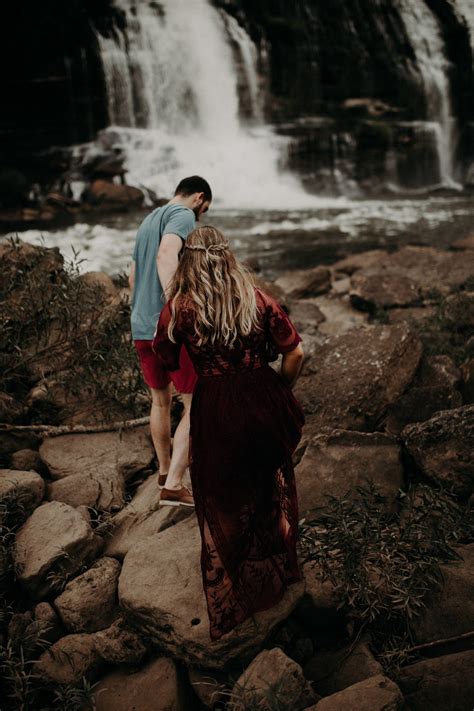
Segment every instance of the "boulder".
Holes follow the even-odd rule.
[[[334,649],[318,651],[304,667],[305,677],[313,681],[317,692],[324,696],[329,696],[368,678],[379,675],[383,673],[381,665],[375,659],[366,642],[361,642]]]
[[[123,507],[125,500],[125,483],[122,475],[118,472],[99,470],[95,474],[89,473],[68,476],[48,485],[47,490],[47,500],[64,502],[74,507],[84,506],[103,511],[110,511],[119,510]]]
[[[35,673],[49,681],[58,684],[75,684],[82,682],[83,678],[92,679],[96,676],[101,664],[100,658],[95,648],[93,635],[87,634],[73,634],[62,638],[51,646],[48,650],[44,652],[34,666]]]
[[[405,284],[408,288],[410,282],[416,285],[422,298],[429,298],[434,291],[446,295],[463,287],[468,281],[474,272],[474,254],[470,251],[462,253],[448,252],[431,247],[419,246],[406,246],[390,254],[377,250],[352,256],[333,265],[335,271],[352,274],[356,272],[361,275],[371,276],[379,274],[402,277]],[[406,291],[407,297],[410,291]]]
[[[42,602],[37,604],[34,610],[34,618],[39,630],[39,638],[52,644],[62,637],[64,633],[60,618],[50,603]]]
[[[189,681],[194,692],[203,704],[205,708],[214,708],[215,704],[220,704],[225,707],[225,703],[229,700],[228,681],[228,674],[224,672],[220,672],[216,670],[206,670],[193,667],[188,667],[188,673]]]
[[[31,471],[23,471],[8,469],[0,469],[0,502],[6,504],[7,508],[18,512],[18,516],[23,519],[40,504],[43,498],[45,490],[45,483],[41,476],[35,472]]]
[[[419,368],[412,383],[396,402],[389,406],[384,429],[393,434],[399,434],[406,424],[425,421],[441,410],[456,408],[462,406],[462,396],[458,389],[461,381],[461,372],[447,355],[432,356],[422,357]]]
[[[413,378],[421,358],[422,346],[416,334],[404,324],[396,326],[370,326],[353,330],[336,337],[330,337],[315,352],[306,365],[294,389],[295,395],[312,421],[314,426],[328,426],[351,430],[374,430],[380,422],[390,404],[395,402]]]
[[[462,378],[460,370],[449,356],[445,355],[433,355],[431,356],[425,356],[421,359],[420,367],[415,379],[416,384],[422,387],[434,387],[436,386],[457,388]]]
[[[13,552],[13,556],[18,580],[33,594],[39,597],[45,596],[62,586],[67,579],[77,573],[82,567],[97,556],[102,543],[94,534],[91,527],[76,510],[65,504],[57,502],[49,502],[36,509],[17,534]]]
[[[462,291],[448,296],[443,302],[441,306],[441,315],[444,320],[452,329],[460,331],[470,329],[471,333],[474,326],[474,291]]]
[[[404,699],[398,686],[388,678],[382,675],[377,675],[359,682],[345,689],[320,700],[316,705],[307,708],[306,711],[337,711],[361,709],[373,711],[401,711],[404,707]]]
[[[44,465],[37,450],[27,449],[23,449],[12,453],[10,460],[10,468],[21,471],[28,471],[32,470],[41,473],[44,471]]]
[[[114,516],[113,521],[114,528],[112,534],[107,540],[105,551],[107,555],[122,559],[133,545],[141,541],[148,536],[156,534],[193,514],[193,509],[184,507],[159,507],[160,491],[158,484],[158,474],[149,477],[139,486],[131,502],[121,511]]]
[[[474,650],[463,652],[421,661],[401,669],[397,676],[397,682],[405,696],[409,709],[416,711],[471,711],[474,707]]]
[[[95,686],[93,695],[96,711],[152,711],[190,711],[193,707],[188,691],[179,674],[175,663],[170,659],[161,657],[150,662],[141,669],[132,674],[125,671],[118,670],[108,674]]]
[[[404,322],[416,329],[417,325],[423,325],[424,322],[428,322],[436,316],[437,311],[435,307],[426,304],[418,307],[392,308],[387,312],[387,319],[390,324],[396,324]]]
[[[69,632],[95,632],[109,626],[117,614],[117,586],[121,567],[119,562],[111,558],[103,557],[98,560],[84,573],[80,575],[67,584],[63,593],[57,598],[54,603],[64,625]]]
[[[317,305],[317,304],[309,300],[292,300],[289,309],[291,319],[298,331],[310,334],[317,332],[318,325],[325,321],[325,317]]]
[[[412,306],[421,300],[418,285],[412,280],[404,275],[379,272],[371,273],[365,271],[356,273],[351,279],[350,299],[353,306],[363,311],[374,312],[378,309],[386,309],[399,306]]]
[[[421,387],[415,386],[409,388],[397,401],[389,406],[385,422],[386,431],[397,436],[409,423],[423,422],[430,419],[439,411],[457,408],[462,405],[462,396],[459,391],[449,386],[437,386]]]
[[[125,429],[120,432],[107,432],[92,434],[74,434],[48,438],[43,443],[40,448],[40,455],[50,472],[53,479],[61,479],[72,475],[85,474],[96,477],[98,472],[120,473],[126,479],[150,464],[154,457],[154,450],[146,427]]]
[[[474,405],[467,405],[458,408],[439,412],[430,419],[422,423],[410,424],[402,430],[401,437],[408,452],[422,473],[427,477],[437,482],[450,487],[461,497],[468,498],[474,491],[474,469],[472,465],[472,453],[474,449]]]
[[[370,269],[378,266],[383,263],[387,256],[387,252],[383,250],[378,249],[376,250],[371,250],[351,255],[334,263],[332,266],[333,272],[338,273],[347,274],[351,275],[362,269]]]
[[[403,470],[400,458],[400,448],[396,440],[386,434],[338,430],[324,430],[321,434],[314,436],[310,441],[302,458],[295,470],[300,512],[304,514],[314,509],[324,507],[329,497],[357,496],[356,488],[372,482],[383,495],[387,497],[389,506],[393,503],[403,482]]]
[[[96,633],[95,638],[95,646],[99,654],[104,661],[115,664],[139,664],[147,652],[147,645],[143,636],[134,629],[130,627],[126,620],[119,618],[108,628]]]
[[[243,708],[257,708],[269,711],[274,708],[277,702],[279,711],[300,711],[304,709],[310,704],[315,702],[317,698],[311,686],[305,678],[301,667],[291,659],[279,648],[267,649],[258,654],[239,678],[233,688],[233,696],[239,701]]]
[[[119,581],[119,601],[126,614],[143,633],[148,636],[167,653],[190,664],[212,668],[223,668],[231,662],[249,657],[259,649],[273,627],[288,616],[304,593],[304,585],[300,583],[291,586],[281,601],[270,609],[255,615],[218,640],[211,643],[209,632],[209,622],[199,563],[201,547],[201,541],[196,518],[192,517],[134,545],[125,557]]]
[[[144,198],[144,193],[139,188],[121,184],[116,184],[107,180],[101,179],[96,179],[91,184],[84,194],[85,200],[90,204],[103,206],[114,205],[129,207],[139,207],[143,204]]]
[[[64,630],[56,613],[49,603],[40,603],[35,607],[34,611],[28,611],[24,613],[14,613],[12,616],[8,625],[8,641],[13,647],[16,653],[22,654],[27,658],[38,656],[38,652],[43,652],[47,644],[55,642],[64,635]]]
[[[87,272],[79,276],[79,279],[87,285],[101,289],[107,300],[109,302],[116,300],[120,293],[120,292],[110,276],[104,272],[97,271],[95,272]]]
[[[421,613],[412,620],[411,627],[414,638],[421,644],[464,634],[474,630],[474,543],[456,549],[461,558],[458,562],[441,565],[442,579],[442,589],[431,594],[426,602],[426,606]]]
[[[326,319],[320,324],[318,329],[319,333],[329,336],[338,336],[356,328],[359,328],[367,323],[368,315],[359,311],[353,309],[347,297],[339,298],[335,298],[331,295],[326,295],[315,298],[314,301]],[[305,347],[306,341],[306,336],[303,343],[303,347]]]
[[[291,299],[298,299],[315,296],[328,292],[331,287],[331,274],[330,270],[324,267],[317,267],[308,270],[292,271],[285,273],[276,280],[275,284]]]
[[[454,250],[474,250],[474,232],[463,238],[455,241],[451,246]]]

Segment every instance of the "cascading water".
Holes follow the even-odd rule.
[[[126,17],[126,44],[119,33],[117,41],[100,39],[102,52],[112,127],[127,153],[130,182],[151,187],[160,195],[169,195],[181,177],[187,174],[203,174],[214,188],[217,198],[234,207],[277,206],[283,204],[314,205],[315,200],[304,192],[298,179],[280,168],[281,158],[287,141],[262,125],[251,129],[241,124],[239,107],[238,80],[229,39],[238,46],[255,120],[259,121],[261,114],[256,66],[256,51],[244,29],[232,18],[224,17],[206,0],[165,0],[158,5],[140,0],[119,0]],[[130,116],[130,96],[133,110]]]
[[[446,55],[446,50],[437,19],[422,0],[397,0],[397,4],[415,55],[418,69],[423,81],[427,103],[428,115],[432,121],[432,128],[435,134],[438,151],[440,179],[443,186],[451,188],[460,188],[453,178],[454,165],[453,164],[456,140],[456,120],[452,113],[450,93],[449,74],[450,65]]]
[[[474,63],[474,0],[455,0],[455,5],[457,9],[459,14],[464,20],[468,29],[470,36],[470,41],[473,54],[473,65]]]

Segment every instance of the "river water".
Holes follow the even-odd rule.
[[[301,209],[236,209],[220,207],[211,208],[202,224],[213,224],[224,232],[239,258],[258,264],[266,276],[273,277],[287,269],[304,268],[331,262],[349,253],[377,247],[393,249],[406,243],[428,245],[448,248],[453,241],[467,236],[474,231],[474,199],[467,194],[453,197],[424,197],[419,199],[361,200],[314,198],[314,206]],[[74,253],[79,253],[81,271],[105,271],[111,274],[124,273],[129,267],[137,228],[146,213],[140,211],[101,217],[100,224],[83,222],[66,229],[48,232],[33,230],[22,233],[21,238],[30,243],[59,247],[63,255],[70,260]]]

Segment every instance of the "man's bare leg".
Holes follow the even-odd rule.
[[[171,397],[171,385],[163,389],[151,389],[152,401],[150,416],[150,427],[152,438],[158,461],[160,475],[168,474],[170,468],[171,452],[171,423],[170,419]]]
[[[184,411],[182,417],[174,435],[173,444],[173,451],[166,484],[166,489],[171,490],[175,490],[180,489],[183,485],[184,475],[189,462],[189,443],[190,413],[192,394],[181,394],[181,399],[184,406]]]

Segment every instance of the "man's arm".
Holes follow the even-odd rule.
[[[178,235],[171,233],[167,233],[162,236],[156,259],[159,278],[166,297],[168,299],[168,291],[175,274],[178,265],[179,255],[183,245],[183,241]]]
[[[130,266],[130,270],[128,280],[129,285],[130,289],[130,298],[133,299],[133,295],[135,282],[135,262],[133,259]]]

